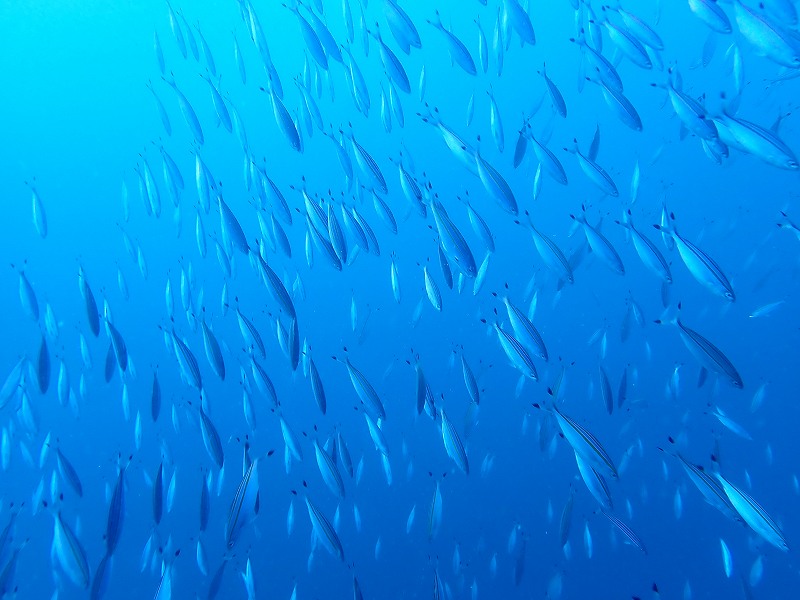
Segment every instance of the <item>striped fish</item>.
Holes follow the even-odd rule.
[[[53,548],[59,564],[64,572],[75,585],[83,589],[88,589],[90,581],[90,572],[86,553],[80,542],[72,530],[62,519],[59,512],[55,517]]]
[[[312,392],[316,403],[323,415],[326,414],[327,406],[326,397],[322,381],[312,357],[309,361],[308,369],[311,382]]]
[[[674,456],[680,461],[682,466],[692,482],[696,486],[703,496],[706,502],[727,517],[733,520],[739,520],[739,516],[736,510],[728,498],[724,490],[715,478],[699,467],[688,461],[681,454],[677,453]]]
[[[108,319],[106,322],[114,353],[118,365],[122,371],[126,371],[128,366],[128,357],[127,348],[124,339],[116,328]]]
[[[608,414],[612,414],[614,406],[614,401],[612,388],[607,373],[601,364],[598,368],[600,379],[600,385],[601,395]]]
[[[435,21],[427,20],[428,23],[440,31],[444,35],[446,44],[452,61],[456,63],[468,74],[473,76],[477,74],[477,70],[473,59],[469,51],[460,39],[443,25],[438,9],[435,11]]]
[[[200,422],[203,441],[206,449],[209,455],[214,461],[220,469],[223,467],[224,461],[223,447],[218,433],[213,423],[201,407],[199,411],[200,415]]]
[[[122,528],[125,511],[125,473],[127,466],[120,469],[112,494],[109,506],[107,519],[105,539],[106,547],[106,553],[109,557],[115,552]]]
[[[302,448],[300,444],[300,440],[294,432],[288,425],[282,415],[279,418],[280,426],[282,434],[286,447],[289,451],[294,459],[302,462],[303,458]]]
[[[570,215],[571,218],[581,225],[587,240],[592,251],[599,257],[617,274],[624,275],[625,271],[622,261],[618,254],[609,241],[601,234],[597,228],[590,226],[583,215],[574,216]]]
[[[262,339],[258,331],[250,320],[245,317],[238,308],[236,312],[240,331],[248,348],[248,349],[257,348],[262,360],[266,357],[265,347]]]
[[[782,551],[787,552],[789,548],[783,533],[775,522],[757,502],[750,496],[732,484],[720,474],[715,475],[732,505],[745,522],[766,541]]]
[[[485,160],[481,157],[479,149],[475,154],[475,161],[477,168],[478,175],[486,190],[498,204],[504,210],[516,216],[518,213],[518,205],[512,190],[507,182],[497,170]]]
[[[238,486],[230,507],[227,518],[225,535],[226,545],[229,550],[233,548],[242,529],[254,520],[258,510],[259,496],[258,463],[258,459],[254,459],[246,470]]]
[[[317,465],[324,482],[334,495],[339,499],[343,499],[345,495],[345,490],[343,480],[334,460],[324,449],[320,447],[318,441],[314,440],[314,446]]]
[[[202,391],[202,380],[197,361],[190,349],[187,346],[177,335],[173,328],[172,333],[173,346],[176,358],[178,361],[180,369],[184,379],[191,385],[197,389]]]
[[[540,164],[547,173],[553,180],[562,185],[568,185],[568,179],[563,166],[555,154],[540,142],[531,134],[527,134],[527,137],[534,142],[534,152]]]
[[[434,403],[433,395],[425,377],[421,365],[417,362],[415,365],[416,377],[416,404],[417,414],[421,414],[426,407],[432,407]]]
[[[461,355],[462,371],[466,387],[471,399],[476,405],[480,403],[480,394],[476,379],[463,354]]]
[[[224,381],[226,372],[225,369],[224,359],[218,342],[212,331],[207,326],[205,320],[201,320],[201,326],[206,356],[209,363],[217,376]]]
[[[82,498],[83,490],[79,475],[71,463],[62,452],[60,448],[56,448],[56,452],[58,469],[62,478],[68,482],[78,496]]]
[[[347,358],[345,362],[351,382],[360,400],[365,407],[374,417],[383,420],[387,419],[384,407],[378,395],[372,386],[366,378]]]
[[[294,305],[291,298],[282,281],[268,264],[259,255],[259,259],[258,263],[263,281],[274,300],[278,303],[287,316],[292,319],[296,318],[296,313]]]
[[[687,327],[678,318],[675,321],[678,327],[682,339],[685,345],[696,359],[705,367],[710,370],[726,376],[734,386],[739,389],[743,389],[743,382],[737,370],[728,358],[712,343],[704,337],[695,331]]]
[[[434,199],[431,205],[434,218],[440,239],[440,245],[449,258],[455,262],[466,276],[474,278],[477,273],[477,267],[472,253],[464,237],[451,220],[445,209],[439,201]]]
[[[469,464],[466,452],[457,431],[443,409],[440,411],[441,419],[441,427],[443,440],[446,451],[448,455],[465,474],[469,475]]]
[[[223,198],[220,193],[217,198],[220,215],[220,223],[223,241],[226,253],[230,254],[230,250],[237,250],[246,255],[248,254],[250,249],[244,232],[238,220]]]
[[[422,48],[421,40],[418,32],[413,22],[407,14],[398,4],[396,0],[387,0],[384,5],[384,14],[389,25],[390,30],[398,44],[406,54],[410,54],[410,48]]]
[[[664,234],[672,239],[685,265],[696,280],[716,294],[721,296],[732,302],[736,299],[735,293],[727,277],[717,263],[706,253],[678,233],[674,225],[674,215],[670,213],[667,222],[654,226]]]
[[[440,490],[439,482],[437,480],[429,509],[428,520],[428,535],[429,539],[435,538],[441,525],[443,510],[442,496]],[[408,519],[411,520],[411,515]]]
[[[605,510],[601,509],[602,514],[607,518],[637,547],[647,556],[647,550],[643,543],[636,533],[632,530],[624,523],[619,519]]]
[[[426,294],[432,306],[438,311],[442,311],[442,299],[440,291],[436,282],[432,279],[426,265],[423,269],[425,290],[426,290]]]
[[[525,376],[535,381],[538,381],[538,373],[527,351],[518,340],[495,323],[494,327],[501,345],[505,353],[512,364],[516,368]]]
[[[339,538],[335,530],[331,524],[321,511],[306,497],[305,500],[309,516],[315,536],[331,554],[337,556],[340,560],[344,560],[344,552]]]
[[[85,308],[90,330],[96,338],[99,334],[99,314],[97,304],[95,298],[87,281],[82,267],[79,267],[79,272],[78,279],[80,292],[84,300]]]
[[[368,412],[364,412],[364,416],[367,423],[370,435],[376,447],[383,456],[388,456],[389,452],[389,449],[387,441],[381,429],[375,421],[371,417]]]
[[[619,194],[617,186],[609,174],[591,157],[583,155],[578,149],[576,140],[574,140],[575,146],[573,150],[578,160],[580,168],[593,184],[606,194],[613,197],[618,197]],[[604,91],[607,88],[603,87]]]
[[[606,482],[602,475],[595,470],[578,452],[575,452],[575,457],[581,477],[592,495],[601,505],[605,510],[613,510],[613,502]]]
[[[668,264],[664,257],[655,245],[646,237],[641,232],[635,228],[631,219],[631,211],[628,210],[620,224],[630,232],[631,236],[631,240],[638,255],[646,267],[663,281],[667,283],[672,283],[672,278],[670,269]]]
[[[355,139],[351,133],[350,138],[356,163],[363,178],[363,183],[369,187],[375,188],[384,194],[388,194],[388,188],[384,177],[378,165],[373,158]]]
[[[570,283],[574,283],[573,271],[569,261],[558,246],[549,238],[537,230],[528,216],[531,232],[536,249],[543,261],[550,270],[556,273],[559,278]]]
[[[613,462],[598,440],[594,436],[568,416],[564,415],[557,407],[553,407],[552,411],[566,440],[572,447],[574,451],[591,464],[600,466],[607,469],[611,473],[613,478],[618,478],[618,472]]]
[[[548,360],[548,353],[543,340],[540,334],[528,317],[513,304],[506,295],[503,299],[506,306],[508,316],[512,326],[515,336],[525,348],[534,353],[540,358],[546,361]]]

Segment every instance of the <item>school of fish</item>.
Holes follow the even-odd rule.
[[[0,598],[33,598],[33,584],[53,598],[498,598],[794,598],[799,588],[793,554],[800,483],[788,433],[789,393],[773,392],[799,362],[792,296],[770,283],[797,275],[797,140],[791,128],[800,64],[800,23],[795,0],[457,0],[427,3],[410,0],[228,0],[214,6],[220,20],[197,19],[191,3],[157,2],[147,94],[154,133],[131,157],[116,202],[115,247],[75,256],[76,287],[60,288],[22,246],[6,250],[16,285],[5,292],[6,314],[27,333],[7,339],[0,369]],[[31,202],[28,242],[56,255],[55,189],[42,177],[27,181]],[[769,322],[789,341],[774,349],[754,332]],[[745,198],[723,210],[717,198],[733,188]],[[737,235],[744,220],[761,238]],[[763,178],[786,195],[763,193]]]

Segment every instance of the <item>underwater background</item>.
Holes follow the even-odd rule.
[[[796,104],[800,59],[797,11],[792,0],[729,1],[449,0],[184,1],[0,3],[3,114],[0,310],[0,596],[12,598],[796,598],[798,414],[798,181]]]

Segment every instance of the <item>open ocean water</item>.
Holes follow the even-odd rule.
[[[798,405],[800,254],[798,191],[800,36],[794,0],[612,0],[332,0],[16,1],[0,2],[3,122],[0,299],[0,598],[557,599],[790,599],[798,597]]]

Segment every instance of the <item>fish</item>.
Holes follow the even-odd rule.
[[[627,537],[629,541],[643,552],[646,556],[648,553],[642,541],[635,532],[631,529],[622,521],[612,514],[601,509],[601,513],[618,529]]]
[[[213,333],[204,320],[202,319],[201,324],[205,353],[208,361],[216,375],[224,381],[226,372],[224,358],[218,341]],[[157,378],[154,381],[154,390],[157,384]]]
[[[716,32],[724,34],[729,34],[732,30],[732,25],[729,18],[720,4],[715,0],[689,0],[689,6],[692,12],[711,29]]]
[[[25,271],[19,270],[19,298],[24,311],[31,320],[38,321],[40,313],[38,301],[33,287],[24,272]]]
[[[724,111],[721,115],[712,118],[720,139],[725,145],[755,156],[765,162],[782,169],[793,171],[800,169],[800,164],[794,151],[774,132],[764,128],[757,124],[732,115]]]
[[[567,118],[567,109],[565,101],[560,91],[554,82],[548,77],[546,69],[546,63],[543,63],[543,67],[541,72],[539,72],[545,82],[548,93],[554,108],[559,116],[563,118]]]
[[[609,472],[615,480],[619,477],[616,466],[599,441],[588,431],[571,418],[567,416],[557,408],[553,406],[552,411],[565,438],[575,452],[591,465],[599,467]]]
[[[540,164],[544,170],[553,180],[562,185],[568,185],[568,178],[563,166],[556,156],[546,147],[535,138],[532,134],[528,134],[527,138],[533,142],[533,149]]]
[[[623,28],[616,25],[609,20],[603,20],[602,25],[606,28],[609,38],[625,56],[627,58],[636,65],[644,69],[652,69],[653,65],[649,56],[641,41],[629,32],[627,28]]]
[[[715,293],[732,302],[737,298],[730,282],[725,274],[715,261],[701,249],[678,233],[674,225],[674,215],[670,213],[670,218],[666,225],[656,225],[656,229],[672,239],[685,265],[696,280]]]
[[[556,273],[560,279],[569,283],[573,283],[574,279],[572,267],[563,252],[550,238],[539,232],[533,224],[529,215],[528,217],[529,225],[536,249],[538,253],[548,268]]]
[[[379,32],[373,34],[378,43],[379,50],[381,59],[384,69],[396,88],[405,93],[410,95],[411,89],[410,81],[403,65],[394,53],[383,41]]]
[[[600,165],[595,162],[593,157],[583,155],[577,147],[577,140],[573,140],[574,144],[573,152],[577,158],[580,168],[593,184],[606,194],[613,197],[618,197],[619,193],[616,185],[610,176]]]
[[[197,115],[189,101],[183,93],[171,79],[166,81],[173,89],[178,99],[179,105],[182,115],[194,138],[198,144],[203,145],[205,141],[204,133]]]
[[[498,152],[503,152],[505,145],[505,141],[503,127],[499,109],[492,89],[490,85],[490,89],[486,92],[489,98],[490,108],[490,125],[492,133]]]
[[[741,377],[732,363],[720,349],[702,335],[683,324],[681,319],[677,317],[669,321],[677,326],[680,336],[686,347],[702,366],[723,376],[737,389],[742,389],[744,385]]]
[[[733,561],[731,553],[727,545],[724,540],[720,537],[720,543],[722,552],[723,562],[724,571],[727,578],[731,577],[733,569]]]
[[[789,547],[781,530],[769,515],[753,498],[734,485],[718,472],[716,477],[734,509],[749,526],[766,541],[780,550],[788,553]]]
[[[113,490],[109,504],[106,527],[105,542],[107,555],[111,556],[115,553],[121,533],[125,515],[125,478],[126,466],[120,469]]]
[[[501,346],[512,365],[521,372],[524,376],[538,382],[538,373],[534,364],[527,351],[518,340],[495,322],[494,327]]]
[[[758,55],[767,57],[779,65],[794,69],[800,68],[800,49],[797,40],[779,26],[744,4],[740,0],[736,0],[733,4],[735,21],[742,36],[754,46]]]
[[[351,382],[356,393],[366,410],[376,419],[386,420],[386,414],[384,406],[379,396],[371,384],[359,369],[353,366],[348,357],[345,362]]]
[[[441,427],[443,440],[446,451],[448,455],[456,464],[462,472],[469,476],[469,463],[467,455],[459,435],[452,423],[448,418],[445,411],[441,410],[439,414],[441,418]]]
[[[343,499],[345,496],[344,482],[333,458],[327,451],[320,447],[319,442],[315,439],[314,446],[317,465],[323,480],[332,493],[339,499]]]
[[[341,560],[344,560],[344,551],[340,540],[335,530],[323,513],[306,496],[305,500],[309,516],[316,539],[332,554]]]
[[[70,526],[63,521],[61,516],[58,512],[54,518],[54,530],[53,551],[60,567],[74,585],[82,589],[88,589],[91,575],[85,550]]]
[[[254,459],[247,468],[237,488],[228,513],[225,531],[226,546],[229,550],[234,547],[242,530],[253,522],[258,512],[259,496],[258,459]]]
[[[477,166],[478,175],[486,190],[502,209],[514,215],[518,215],[518,205],[513,191],[507,182],[503,177],[494,167],[481,157],[479,150],[475,154],[475,162]]]
[[[396,0],[387,0],[384,4],[384,13],[391,32],[395,40],[405,54],[409,54],[411,48],[422,49],[421,39],[418,31],[412,20],[399,4]]]
[[[609,241],[600,233],[598,229],[588,224],[584,215],[580,214],[577,216],[571,214],[570,217],[580,225],[593,252],[616,273],[620,275],[625,275],[625,268],[619,255]]]
[[[0,596],[112,596],[138,575],[154,598],[308,596],[479,598],[533,589],[553,600],[571,595],[568,566],[599,558],[639,560],[656,543],[678,573],[690,565],[709,565],[702,577],[674,585],[637,580],[635,569],[616,569],[614,590],[637,598],[696,597],[711,587],[747,597],[792,588],[792,501],[800,480],[792,468],[791,415],[780,403],[792,377],[799,224],[794,220],[799,19],[793,0],[691,0],[649,3],[580,1],[482,0],[443,6],[403,0],[239,0],[220,12],[168,0],[150,23],[115,5],[126,30],[108,29],[122,44],[101,44],[104,61],[58,61],[64,81],[27,107],[28,95],[6,93],[9,139],[46,140],[102,103],[83,144],[8,144],[20,176],[8,178],[6,303],[0,374],[0,469],[7,482],[0,505]],[[78,33],[59,38],[55,59],[71,57],[86,40],[76,23],[45,10],[35,22]],[[11,39],[19,56],[40,56],[41,35]],[[11,58],[8,86],[43,73]],[[142,64],[119,53],[131,35],[143,41]],[[24,3],[11,3],[10,23],[25,21]],[[383,571],[413,574],[398,580],[372,577]],[[659,435],[668,437],[661,454],[649,451]],[[676,547],[687,534],[698,543]]]
[[[613,503],[610,492],[604,477],[576,451],[575,456],[580,475],[592,495],[605,510],[613,510]]]
[[[224,454],[221,440],[214,424],[201,407],[199,410],[201,431],[204,445],[209,455],[221,470],[224,464]]]
[[[474,278],[477,274],[477,266],[472,252],[462,233],[451,220],[446,210],[440,202],[435,199],[431,205],[434,219],[441,242],[441,246],[446,254],[460,269],[466,276]]]
[[[461,40],[449,30],[444,27],[438,10],[435,10],[435,20],[427,20],[427,22],[443,34],[448,51],[453,62],[459,65],[460,68],[469,75],[476,76],[477,70],[474,61],[469,51]]]
[[[516,338],[528,350],[543,360],[548,361],[549,356],[544,342],[542,337],[529,318],[505,296],[503,300],[506,307],[507,314]]]
[[[524,44],[536,45],[536,36],[529,15],[521,5],[518,0],[504,0],[503,5],[509,21],[511,25],[517,33]]]
[[[79,476],[75,468],[62,452],[60,448],[56,448],[57,463],[59,472],[62,478],[68,482],[78,497],[83,497],[83,487]]]
[[[672,276],[670,266],[655,244],[634,227],[631,216],[630,210],[623,216],[623,220],[620,224],[630,232],[630,238],[638,255],[646,267],[657,276],[666,284],[672,284]]]

